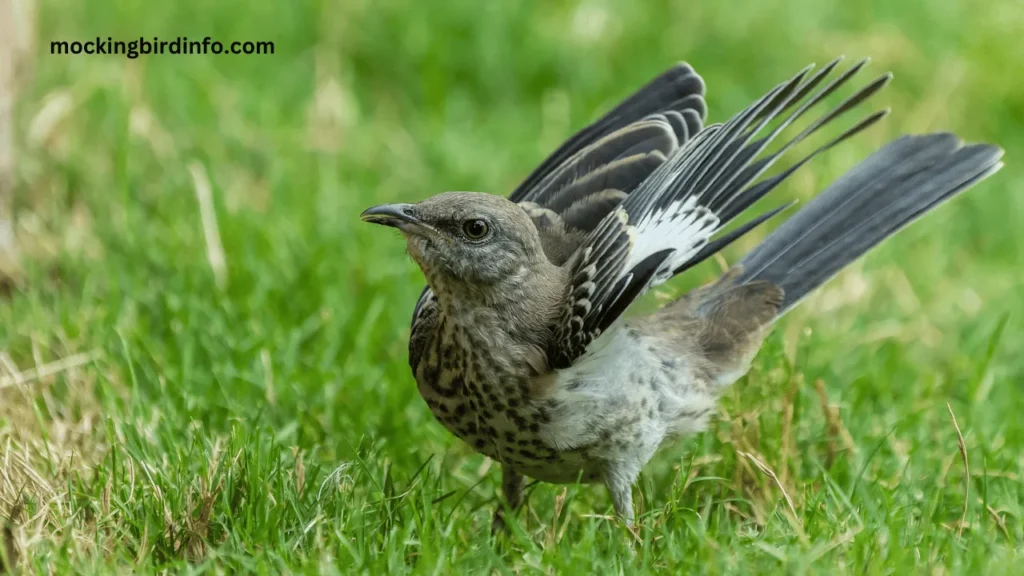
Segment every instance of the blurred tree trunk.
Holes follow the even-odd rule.
[[[14,111],[18,88],[27,64],[27,57],[30,52],[34,30],[34,0],[0,0],[0,265],[13,258],[14,244],[11,199],[16,158],[15,140]]]

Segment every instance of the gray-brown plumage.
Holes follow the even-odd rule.
[[[548,482],[602,482],[609,488],[617,513],[632,524],[631,487],[641,469],[666,440],[703,429],[723,389],[743,375],[774,322],[804,296],[882,240],[943,201],[998,170],[1001,149],[986,145],[964,146],[950,133],[899,138],[866,159],[791,217],[723,277],[646,316],[625,320],[623,313],[645,291],[705,259],[781,210],[770,210],[729,231],[727,225],[809,159],[876,122],[885,112],[871,114],[776,175],[759,179],[782,154],[883,87],[890,77],[884,74],[814,120],[770,154],[764,150],[786,128],[851,79],[864,62],[832,77],[839,60],[812,75],[808,68],[726,122],[705,127],[704,83],[687,64],[673,67],[561,146],[506,199],[480,193],[450,192],[413,204],[378,206],[363,212],[362,219],[399,228],[428,283],[414,311],[408,358],[422,396],[441,424],[480,452],[502,463],[504,493],[512,510],[520,504],[524,475]]]

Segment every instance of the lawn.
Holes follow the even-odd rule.
[[[487,2],[188,0],[150,4],[111,1],[17,0],[28,56],[20,61],[13,125],[17,156],[0,212],[12,218],[16,252],[0,261],[0,552],[26,572],[194,571],[279,573],[648,573],[1007,574],[1024,553],[1024,194],[1024,74],[1024,8],[1018,1],[701,2],[607,0]],[[710,430],[662,451],[635,489],[642,542],[631,543],[601,487],[536,485],[510,533],[497,541],[487,536],[500,482],[496,467],[445,433],[419,397],[406,361],[409,318],[423,281],[398,235],[359,222],[358,212],[374,203],[418,200],[447,189],[506,193],[567,136],[676,60],[690,61],[707,82],[711,121],[721,121],[810,62],[824,63],[839,54],[874,59],[864,77],[891,69],[896,79],[872,104],[894,110],[881,125],[815,160],[763,204],[808,198],[877,146],[901,133],[946,130],[1006,148],[1006,169],[873,251],[783,320],[746,376],[727,394]],[[50,42],[97,38],[146,36],[274,42],[274,55],[50,55]],[[710,279],[763,236],[762,230],[648,298],[647,307]]]

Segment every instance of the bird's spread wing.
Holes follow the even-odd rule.
[[[564,143],[535,169],[511,194],[509,199],[514,202],[531,202],[544,206],[567,183],[610,160],[607,156],[626,158],[631,154],[622,155],[634,145],[639,145],[648,134],[643,130],[630,130],[633,136],[619,140],[622,145],[613,145],[607,148],[605,153],[595,152],[594,144],[602,142],[608,136],[654,114],[672,125],[672,131],[686,140],[701,129],[706,113],[703,81],[688,64],[679,63],[665,71],[595,122],[581,130]],[[581,157],[581,153],[589,149],[593,154],[586,158]]]
[[[524,207],[534,220],[549,260],[561,266],[583,242],[589,233],[662,165],[702,129],[706,111],[703,80],[687,64],[677,64],[590,126],[584,129],[564,144],[534,171],[509,197]]]
[[[542,162],[510,195],[510,200],[521,204],[531,216],[540,233],[546,254],[555,263],[561,265],[574,253],[594,227],[683,145],[701,130],[706,113],[703,81],[688,64],[680,63],[668,69],[595,122],[579,131]],[[428,286],[422,292],[413,314],[410,343],[409,360],[414,373],[436,322],[436,298]]]
[[[826,82],[838,66],[838,59],[810,76],[810,67],[776,88],[725,123],[709,126],[684,143],[590,230],[579,248],[572,256],[573,277],[548,355],[552,368],[565,368],[586,351],[588,344],[600,335],[645,291],[703,260],[780,210],[759,215],[746,225],[714,238],[725,226],[811,158],[878,121],[887,111],[871,114],[776,175],[755,182],[783,153],[881,89],[889,79],[889,74],[879,77],[810,123],[805,128],[769,154],[762,154],[779,133],[848,81],[867,61],[862,61]]]

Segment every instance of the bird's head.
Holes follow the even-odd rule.
[[[385,204],[366,209],[360,216],[363,221],[395,227],[401,231],[407,240],[408,251],[432,284],[442,283],[453,288],[460,285],[490,285],[521,282],[538,267],[549,264],[543,250],[537,230],[527,214],[520,206],[502,197],[474,192],[446,192],[414,204]]]

